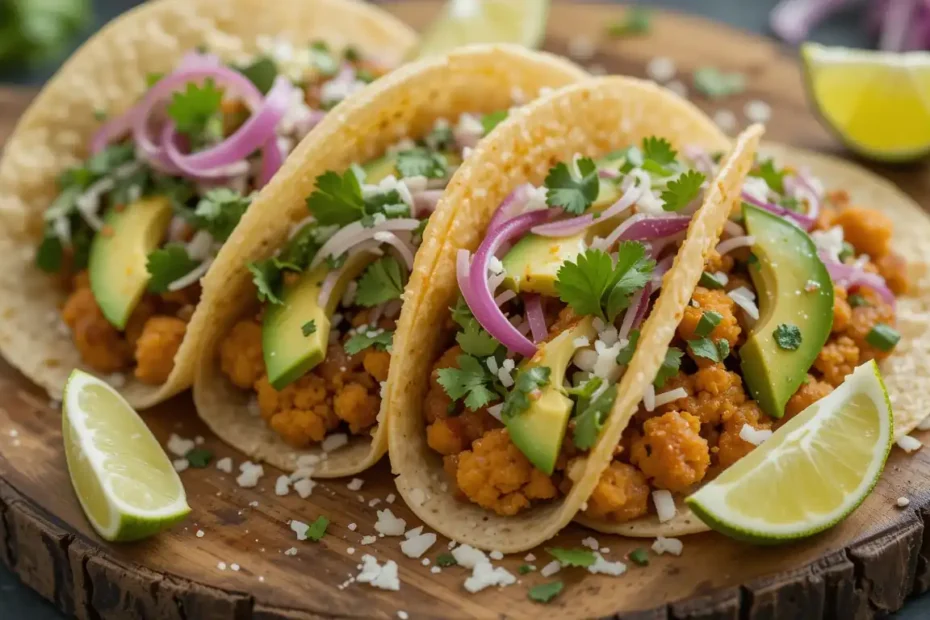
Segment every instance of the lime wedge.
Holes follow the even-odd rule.
[[[895,53],[860,50],[806,43],[800,48],[809,95],[824,120],[849,148],[867,157],[884,161],[906,161],[919,158],[930,152],[930,52]]]
[[[422,35],[420,44],[415,54],[419,58],[443,54],[457,47],[479,43],[512,43],[534,48],[540,45],[545,34],[549,0],[450,0],[445,6],[441,15]]]
[[[150,536],[183,519],[190,511],[181,481],[166,454],[140,417],[114,389],[99,379],[79,370],[73,370],[64,389],[63,406],[63,438],[66,458],[73,486],[83,509],[94,529],[106,540],[115,541],[136,540]]]
[[[733,538],[768,544],[806,537],[831,527],[850,514],[870,492],[878,480],[892,444],[893,422],[891,405],[877,365],[871,361],[860,366],[832,393],[806,409],[779,429],[763,444],[722,473],[719,477],[686,499],[688,506],[710,527]]]

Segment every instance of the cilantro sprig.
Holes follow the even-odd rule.
[[[582,213],[593,204],[597,198],[600,187],[596,164],[591,158],[581,157],[576,160],[579,176],[575,175],[564,162],[560,162],[551,168],[544,182],[547,192],[547,204],[552,207],[562,208],[569,213],[577,215]]]
[[[148,286],[149,291],[156,293],[166,293],[171,283],[186,275],[199,265],[199,262],[189,256],[184,245],[176,243],[169,243],[163,247],[155,250],[148,255],[146,266],[147,270],[150,275]]]
[[[543,366],[536,366],[520,370],[516,377],[514,385],[504,400],[501,414],[502,420],[508,420],[528,409],[531,403],[531,394],[548,385],[551,373],[551,368]]]
[[[184,89],[175,92],[166,108],[166,113],[175,124],[178,132],[187,136],[197,143],[201,144],[213,139],[222,137],[222,119],[220,112],[223,95],[223,90],[217,86],[213,78],[207,78],[202,84],[188,83]]]
[[[664,359],[659,369],[653,382],[654,386],[658,388],[663,388],[667,380],[678,373],[684,352],[676,347],[669,347],[666,352]]]
[[[207,192],[197,205],[190,219],[194,226],[200,229],[205,230],[217,241],[222,242],[227,240],[250,205],[252,200],[251,194],[244,196],[240,193],[227,188],[217,188]]]
[[[394,331],[377,329],[368,330],[362,327],[344,343],[344,350],[349,355],[355,355],[368,348],[372,347],[377,350],[390,352],[392,347]]]
[[[649,282],[656,262],[646,257],[645,248],[641,243],[629,241],[621,244],[618,250],[616,263],[607,252],[596,249],[588,249],[573,261],[565,261],[558,271],[555,286],[560,299],[571,306],[575,313],[581,315],[594,315],[606,321],[613,321],[620,312],[628,307],[633,295]]]
[[[406,273],[396,258],[387,256],[377,260],[367,267],[365,271],[359,279],[355,300],[357,304],[367,307],[372,307],[401,297],[406,281]]]
[[[437,380],[451,399],[455,401],[464,399],[464,403],[467,408],[474,411],[489,404],[498,398],[498,393],[493,389],[497,379],[479,359],[471,355],[464,354],[457,357],[458,368],[445,368],[438,371]]]
[[[559,561],[562,566],[577,567],[587,568],[596,562],[596,557],[591,549],[584,549],[546,548],[547,553]]]
[[[441,179],[447,175],[447,163],[445,157],[440,153],[429,148],[418,147],[402,151],[397,153],[396,167],[401,176],[405,178],[420,176],[428,178]]]
[[[679,211],[690,203],[699,193],[702,185],[707,178],[704,174],[695,170],[690,170],[681,174],[677,179],[671,180],[661,194],[661,198],[664,203],[662,208],[666,211]]]
[[[582,412],[574,418],[575,423],[573,435],[573,443],[579,450],[589,450],[595,443],[616,397],[617,388],[616,384],[612,384],[596,398],[588,404]]]

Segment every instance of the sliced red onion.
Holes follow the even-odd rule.
[[[413,270],[414,258],[414,248],[410,244],[406,243],[395,234],[391,232],[381,231],[374,234],[373,238],[380,243],[384,243],[390,245],[395,249],[407,266],[408,271]]]
[[[541,301],[541,296],[537,294],[526,294],[524,298],[527,322],[529,323],[534,343],[538,343],[544,341],[548,335],[548,330],[546,323]]]
[[[884,14],[880,34],[879,49],[894,52],[904,51],[907,47],[911,23],[917,6],[917,0],[897,0],[888,4]]]
[[[784,0],[770,12],[770,25],[775,34],[787,42],[796,44],[804,40],[811,29],[822,20],[843,6],[848,4],[850,0]]]
[[[495,303],[497,306],[501,306],[505,303],[515,298],[517,294],[511,290],[506,290],[500,294],[495,297]]]
[[[670,269],[674,262],[676,255],[671,255],[656,264],[651,277],[651,283],[653,291],[658,290],[661,288],[664,275]]]
[[[723,231],[732,237],[737,237],[742,236],[746,234],[744,228],[737,223],[729,219],[725,221]]]
[[[120,138],[127,135],[131,132],[135,119],[139,113],[140,105],[137,104],[121,115],[110,119],[102,125],[94,135],[91,141],[90,148],[91,153],[96,154],[102,151],[110,144]]]
[[[691,217],[680,215],[654,216],[647,214],[636,214],[623,222],[605,239],[598,244],[603,250],[608,250],[619,241],[635,240],[640,241],[649,241],[674,235],[686,230],[690,222]]]
[[[530,184],[522,184],[515,189],[506,197],[495,211],[488,226],[486,236],[493,234],[500,225],[522,212],[535,188]]]
[[[641,295],[634,307],[631,302],[631,306],[636,308],[632,326],[633,329],[637,329],[641,325],[647,314],[650,298],[653,291],[651,284],[648,284],[640,291]]]
[[[389,219],[369,227],[364,226],[358,221],[346,225],[330,237],[319,250],[308,269],[314,269],[325,261],[327,257],[332,256],[338,257],[345,253],[361,242],[373,239],[376,233],[384,231],[414,231],[420,224],[419,220],[411,218],[400,218],[396,219]]]
[[[538,210],[523,214],[505,222],[492,234],[486,236],[479,247],[466,277],[461,271],[468,267],[468,250],[459,250],[457,266],[460,288],[467,304],[482,327],[507,348],[526,357],[531,357],[536,351],[536,346],[522,334],[509,322],[495,303],[487,281],[488,265],[491,257],[496,253],[500,246],[524,234],[534,226],[546,221],[551,215],[548,210]]]
[[[415,217],[421,217],[422,214],[431,214],[435,209],[445,190],[439,189],[432,190],[428,189],[413,195],[413,206],[411,215]]]
[[[578,234],[598,221],[604,221],[620,214],[629,208],[642,196],[643,190],[642,186],[634,185],[626,190],[619,200],[599,214],[599,218],[595,219],[594,214],[590,213],[560,221],[544,224],[533,228],[532,232],[537,235],[551,237],[564,237]]]
[[[709,178],[714,176],[715,166],[713,160],[704,148],[696,145],[686,145],[683,149],[684,156],[694,163],[694,168],[703,173]]]
[[[790,183],[794,185],[794,196],[800,200],[806,200],[807,204],[807,217],[811,218],[816,221],[821,209],[821,195],[817,190],[811,178],[806,173],[799,173],[796,175],[792,176],[785,180],[785,183]]]
[[[631,332],[634,327],[634,323],[638,314],[639,306],[645,302],[648,303],[649,291],[652,285],[648,284],[643,288],[636,292],[631,299],[629,307],[625,311],[624,316],[618,331],[618,339],[628,339]]]
[[[751,235],[743,235],[745,236],[733,237],[719,243],[716,247],[716,252],[722,256],[736,249],[752,246],[755,242],[755,237]]]
[[[351,249],[345,262],[337,269],[328,272],[321,285],[318,300],[319,306],[325,308],[336,284],[342,276],[351,258],[361,253],[366,252],[372,253],[376,257],[383,254],[379,247],[379,243],[374,240],[359,244]]]
[[[820,253],[820,257],[834,282],[852,290],[861,286],[865,286],[873,290],[881,296],[883,300],[894,308],[896,301],[894,294],[887,285],[884,279],[878,274],[867,272],[853,265],[848,265],[834,261],[824,253]]]
[[[276,138],[273,134],[266,141],[262,149],[262,159],[260,172],[258,181],[259,187],[264,187],[273,177],[283,164],[286,155],[279,146]]]
[[[677,244],[682,241],[686,235],[686,231],[681,232],[681,233],[658,239],[651,242],[642,242],[648,247],[647,250],[651,257],[656,260],[661,256],[665,249],[671,245]]]
[[[808,232],[814,225],[816,220],[810,216],[792,211],[778,205],[761,200],[746,192],[742,192],[742,200],[752,205],[793,221]]]

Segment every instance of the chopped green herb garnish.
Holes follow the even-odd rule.
[[[444,568],[457,565],[458,563],[454,555],[450,553],[441,553],[436,559],[435,564],[440,567]]]
[[[148,255],[146,267],[150,277],[148,285],[148,290],[154,293],[166,293],[170,284],[186,275],[196,268],[200,263],[189,256],[184,245],[177,243],[169,243],[163,247],[155,250]]]
[[[588,249],[573,261],[565,261],[559,269],[555,286],[560,299],[571,306],[578,315],[595,315],[606,321],[612,321],[620,312],[628,307],[633,295],[649,282],[656,261],[646,256],[645,249],[641,243],[629,241],[621,244],[618,250],[616,265],[606,252],[596,249]]]
[[[222,120],[219,114],[224,90],[217,88],[215,81],[211,78],[207,78],[202,84],[188,83],[184,90],[175,91],[170,102],[164,110],[175,124],[177,131],[199,142],[211,138],[218,138],[222,136]]]
[[[721,361],[725,360],[729,356],[730,352],[730,346],[729,341],[724,338],[722,338],[716,341],[716,346],[720,356]]]
[[[302,325],[302,334],[306,337],[316,333],[317,329],[315,322],[315,320],[310,320]]]
[[[705,288],[713,290],[718,289],[723,289],[725,285],[716,275],[705,271],[702,274],[699,281],[699,285]]]
[[[575,424],[573,434],[573,442],[576,447],[582,450],[590,449],[596,442],[608,414],[615,400],[617,389],[616,384],[612,384],[596,398],[590,402],[584,410],[574,418]]]
[[[705,175],[695,170],[689,170],[667,184],[666,189],[662,191],[661,198],[664,202],[663,207],[664,211],[677,211],[687,206],[699,193],[702,185],[706,179]]]
[[[710,335],[710,334],[721,321],[723,317],[720,313],[713,311],[704,311],[696,326],[694,334],[700,337],[705,337]]]
[[[199,201],[190,220],[193,225],[199,229],[206,230],[217,241],[222,242],[227,240],[250,205],[252,200],[252,195],[244,196],[238,192],[227,188],[217,188],[207,192]]]
[[[529,564],[522,564],[518,569],[518,573],[521,575],[525,575],[536,570],[534,566]]]
[[[791,351],[796,350],[800,347],[802,340],[802,335],[798,326],[791,324],[787,324],[783,323],[778,325],[773,332],[773,336],[777,345],[782,349]]]
[[[200,469],[208,466],[213,457],[213,453],[207,449],[196,447],[188,451],[185,457],[191,467]]]
[[[684,352],[676,347],[669,347],[666,352],[665,357],[661,365],[653,382],[655,387],[663,388],[667,380],[678,373]]]
[[[447,175],[447,163],[445,157],[440,153],[426,148],[418,147],[397,153],[396,169],[403,178],[419,176],[429,178],[442,179]]]
[[[499,124],[508,117],[509,111],[505,109],[506,110],[499,110],[488,114],[484,114],[481,118],[481,122],[485,135],[491,132]]]
[[[326,517],[321,515],[314,522],[310,524],[305,534],[308,539],[317,542],[322,539],[330,522]]]
[[[372,347],[377,350],[390,352],[392,346],[394,331],[371,328],[370,332],[366,327],[362,327],[344,343],[344,350],[349,355],[354,355],[368,348]]]
[[[335,76],[339,70],[340,64],[336,57],[331,53],[327,44],[321,41],[317,41],[310,45],[310,59],[313,66],[323,75],[327,77]]]
[[[365,271],[359,279],[355,299],[356,303],[362,306],[371,307],[396,299],[400,299],[403,292],[406,278],[405,271],[398,260],[391,256],[386,256],[377,260],[367,267]]]
[[[645,160],[650,160],[661,166],[667,166],[675,163],[677,156],[677,152],[666,139],[654,136],[644,138],[642,146],[643,156]]]
[[[842,245],[842,249],[838,254],[838,258],[840,262],[844,262],[848,259],[855,257],[855,249],[853,245],[846,241],[844,241]]]
[[[362,218],[365,213],[365,203],[362,197],[361,188],[357,177],[353,170],[349,169],[341,175],[333,171],[328,171],[317,177],[315,190],[307,199],[307,206],[319,225],[324,226],[335,225],[344,226]]]
[[[283,281],[280,264],[273,258],[263,260],[250,263],[246,266],[253,275],[253,283],[255,284],[259,301],[275,304],[283,304],[283,300],[279,297],[280,289]]]
[[[642,7],[634,6],[626,10],[622,19],[609,25],[607,30],[608,36],[618,38],[648,33],[651,27],[651,11]]]
[[[714,342],[709,338],[704,337],[697,339],[686,341],[690,349],[694,356],[709,359],[714,362],[721,362],[720,352]]]
[[[546,548],[546,551],[564,566],[581,567],[585,568],[593,565],[596,561],[596,557],[593,551],[589,549],[582,549]]]
[[[435,127],[424,139],[425,143],[430,149],[440,151],[451,148],[454,143],[454,137],[452,129],[447,123]]]
[[[625,365],[629,364],[635,352],[640,335],[640,330],[632,330],[629,335],[629,342],[622,348],[621,348],[616,359],[617,364],[621,365]]]
[[[546,603],[550,601],[558,595],[563,590],[564,586],[563,582],[558,581],[540,584],[530,588],[528,592],[529,598],[535,602]]]
[[[348,257],[348,253],[344,252],[338,256],[333,255],[329,255],[325,257],[325,263],[330,270],[336,270],[342,267],[345,263]]]
[[[274,82],[278,75],[278,68],[274,61],[268,57],[263,56],[256,59],[250,64],[237,70],[251,81],[262,94],[267,94],[270,90]]]
[[[866,306],[867,307],[871,305],[867,299],[861,295],[857,294],[853,294],[848,297],[848,302],[851,307],[854,308]]]
[[[466,322],[464,329],[456,334],[456,340],[464,352],[474,356],[483,358],[493,355],[501,344],[489,333],[483,329],[476,319],[472,318],[470,321]]]
[[[453,401],[464,399],[464,403],[470,410],[475,411],[488,404],[499,397],[493,388],[498,378],[491,374],[486,365],[476,357],[469,355],[460,355],[457,359],[458,368],[443,368],[438,371],[437,381]]]
[[[530,395],[548,385],[551,372],[550,367],[536,366],[519,370],[516,376],[514,385],[505,397],[501,411],[501,418],[506,421],[522,413],[528,409],[531,403]]]
[[[696,70],[693,77],[695,88],[702,94],[713,99],[718,99],[741,93],[745,88],[745,79],[743,75],[735,72],[730,73],[722,71],[714,67],[701,67]]]
[[[760,163],[757,169],[750,172],[750,176],[755,176],[763,179],[769,188],[778,194],[784,194],[785,190],[784,183],[784,179],[787,173],[783,170],[780,170],[775,167],[774,160],[769,159]]]
[[[544,183],[547,190],[547,204],[552,207],[562,208],[569,213],[577,215],[582,213],[593,204],[599,193],[600,184],[595,163],[591,158],[581,157],[576,160],[579,175],[577,179],[567,164],[560,162],[550,169]]]
[[[647,566],[649,563],[649,557],[648,552],[642,548],[638,548],[630,552],[628,556],[631,561],[640,566]]]
[[[887,324],[881,323],[876,323],[866,336],[865,340],[870,345],[882,351],[887,352],[892,350],[900,340],[901,336],[899,332]]]
[[[37,266],[42,270],[49,273],[56,273],[60,271],[63,263],[63,247],[59,238],[51,230],[46,230],[45,234],[42,241],[37,250],[35,260]]]

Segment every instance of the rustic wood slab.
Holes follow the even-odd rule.
[[[558,576],[567,586],[560,598],[544,608],[527,600],[527,587],[544,580],[537,575],[524,576],[521,584],[470,595],[463,590],[464,568],[448,568],[436,576],[418,562],[401,555],[397,538],[380,539],[372,546],[361,546],[393,486],[386,461],[367,474],[361,492],[349,492],[343,480],[320,484],[308,500],[273,495],[275,471],[270,468],[257,489],[240,489],[231,476],[211,468],[182,473],[193,512],[187,523],[144,543],[107,545],[96,539],[71,491],[61,447],[59,412],[23,377],[0,362],[0,559],[58,608],[81,619],[167,618],[180,620],[237,619],[302,619],[328,617],[393,618],[402,609],[413,618],[446,617],[616,616],[645,619],[868,618],[897,610],[907,597],[930,589],[930,465],[927,448],[909,456],[895,448],[880,484],[859,510],[840,526],[805,543],[776,548],[753,548],[711,533],[686,538],[683,557],[654,557],[648,568],[634,566],[621,578],[593,576],[576,569],[564,569]],[[747,74],[749,86],[746,94],[720,103],[694,98],[710,112],[726,107],[743,121],[742,106],[748,99],[763,99],[774,107],[768,138],[810,148],[838,152],[839,147],[816,122],[806,105],[794,56],[770,42],[698,18],[666,13],[656,16],[650,37],[602,43],[596,56],[585,64],[642,76],[646,62],[659,51],[674,60],[686,85],[697,66],[711,65]],[[582,33],[595,39],[623,10],[617,6],[556,3],[552,11],[547,49],[565,53],[572,37]],[[231,456],[238,465],[243,456],[214,439],[196,417],[188,395],[183,395],[144,415],[160,441],[175,432],[187,437],[202,435],[217,458]],[[357,584],[339,590],[366,552],[399,562],[402,591],[388,592]],[[927,165],[879,170],[925,204],[930,200],[930,173]],[[333,521],[322,543],[298,542],[286,524],[289,519],[311,520],[322,513]],[[0,142],[5,138],[31,93],[0,89]],[[402,2],[390,8],[418,27],[426,23],[438,8],[433,2]],[[597,535],[613,560],[651,543]],[[552,545],[576,546],[589,532],[572,525]],[[411,524],[417,522],[399,502],[390,507]],[[513,557],[502,563],[514,573],[524,559]],[[899,495],[912,499],[904,511],[894,506]],[[443,539],[428,554],[433,560],[446,547]],[[239,564],[240,570],[219,570],[218,563]],[[540,567],[549,559],[539,548],[536,562]],[[376,509],[368,505],[376,497],[383,501]],[[282,553],[297,546],[296,557]]]

